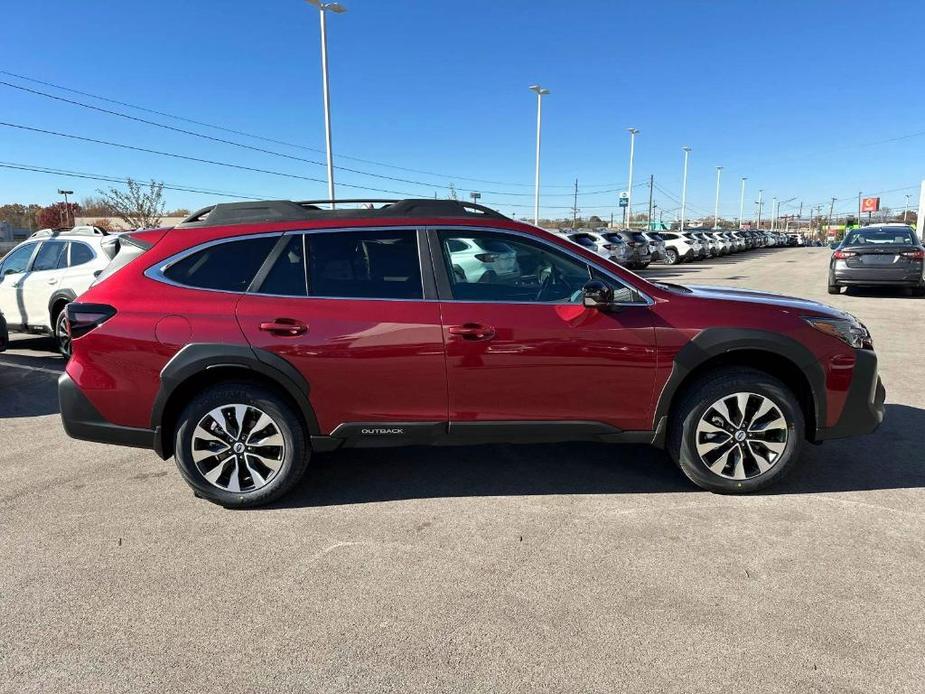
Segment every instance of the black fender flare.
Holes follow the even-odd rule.
[[[802,372],[809,384],[817,426],[824,426],[826,419],[826,378],[824,369],[813,353],[795,339],[768,330],[739,328],[708,328],[697,334],[676,354],[672,371],[663,388],[656,407],[654,421],[656,426],[667,417],[676,394],[691,372],[711,359],[723,355],[747,350],[767,352],[786,359]]]
[[[63,300],[69,303],[77,299],[77,295],[74,290],[67,288],[62,288],[55,291],[50,298],[47,306],[49,315],[51,316],[54,305],[60,301]]]
[[[155,430],[155,448],[161,456],[171,445],[164,437],[172,434],[163,429],[162,424],[168,402],[179,387],[190,379],[210,369],[226,367],[240,368],[245,371],[255,372],[269,379],[284,390],[297,404],[302,414],[310,436],[320,435],[318,421],[310,401],[310,386],[300,372],[286,360],[271,352],[244,345],[236,345],[217,343],[193,343],[185,346],[176,353],[160,371],[160,386],[152,408],[151,428]]]

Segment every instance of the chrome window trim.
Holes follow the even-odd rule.
[[[450,230],[471,231],[485,231],[502,234],[509,234],[525,238],[563,253],[595,269],[621,286],[629,288],[637,292],[644,301],[640,302],[616,302],[612,305],[628,307],[651,306],[655,304],[654,300],[644,292],[628,283],[610,271],[592,262],[569,249],[552,244],[547,240],[523,231],[483,226],[474,227],[453,225],[433,226],[426,227],[434,231]],[[446,302],[481,304],[505,304],[559,306],[573,306],[579,305],[571,302],[506,301],[475,301],[451,299],[447,299]],[[438,252],[443,253],[442,247]]]
[[[424,228],[417,226],[377,226],[373,227],[345,227],[318,229],[301,229],[273,232],[266,232],[225,237],[205,242],[179,252],[146,269],[143,274],[148,278],[172,286],[189,290],[215,292],[237,295],[244,295],[294,299],[313,299],[371,301],[438,302],[438,299],[425,299],[424,274],[421,270],[421,298],[355,297],[327,296],[314,295],[304,296],[282,295],[258,292],[212,289],[187,285],[176,282],[165,276],[164,272],[174,264],[194,253],[219,244],[261,238],[275,238],[291,235],[306,235],[330,233],[350,233],[364,231],[392,231],[401,230],[413,233],[418,255],[419,271],[423,261],[421,244],[417,237],[417,232]],[[308,267],[306,263],[306,277],[308,277]],[[305,262],[308,258],[306,253]]]

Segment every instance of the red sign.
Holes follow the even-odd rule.
[[[861,204],[861,212],[872,212],[879,211],[880,207],[880,197],[870,197],[868,198],[863,198]]]

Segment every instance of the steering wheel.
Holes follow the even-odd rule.
[[[538,302],[543,301],[543,298],[548,289],[553,286],[555,282],[554,277],[555,268],[551,265],[546,273],[544,273],[537,292],[533,300]]]

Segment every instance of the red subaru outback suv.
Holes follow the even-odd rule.
[[[644,442],[666,449],[692,483],[716,492],[750,492],[776,482],[796,464],[803,443],[872,432],[882,420],[884,395],[868,330],[852,316],[812,301],[734,289],[683,286],[647,281],[555,235],[505,217],[483,206],[452,201],[404,200],[369,209],[321,209],[318,204],[281,201],[219,204],[194,214],[177,227],[122,235],[117,255],[92,288],[66,309],[74,353],[58,386],[66,431],[74,438],[154,449],[164,459],[174,455],[181,474],[199,495],[226,506],[256,506],[280,497],[298,483],[313,451],[379,446],[569,441]]]

